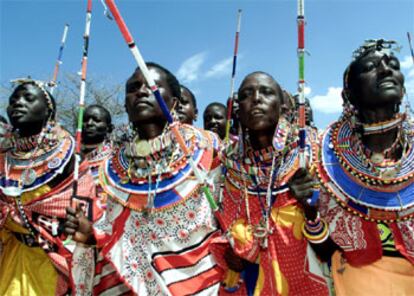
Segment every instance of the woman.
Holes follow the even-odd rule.
[[[12,147],[0,156],[0,295],[65,295],[68,290],[68,263],[72,254],[63,244],[63,236],[61,224],[65,216],[65,208],[71,204],[73,183],[71,173],[73,169],[74,140],[68,132],[55,123],[56,102],[41,82],[29,79],[17,80],[17,86],[10,97],[7,111],[10,122],[14,130],[11,139]],[[81,165],[78,186],[78,197],[86,212],[93,216],[93,201],[95,190],[92,177],[85,165]]]
[[[224,226],[235,254],[244,260],[237,260],[230,248],[222,251],[225,260],[218,258],[218,262],[230,269],[244,273],[245,288],[241,284],[240,295],[328,295],[327,286],[318,268],[315,257],[302,233],[302,228],[308,208],[298,203],[290,191],[288,182],[293,178],[298,184],[292,183],[291,185],[298,196],[307,198],[313,185],[311,181],[303,178],[303,172],[295,173],[298,168],[298,151],[295,131],[289,122],[281,115],[281,105],[283,101],[283,93],[279,85],[269,74],[262,72],[254,72],[245,77],[239,89],[238,96],[240,122],[244,132],[239,141],[230,146],[224,154],[222,160],[227,170],[226,174],[223,204],[222,203]],[[225,282],[225,290],[235,293],[234,279],[230,275]]]
[[[341,118],[328,128],[323,137],[321,159],[318,169],[321,185],[319,208],[324,228],[329,225],[330,236],[320,247],[327,255],[337,250],[332,259],[332,273],[337,295],[412,295],[414,288],[414,191],[413,179],[414,173],[413,126],[406,113],[400,113],[400,106],[404,93],[404,77],[400,70],[400,64],[393,52],[394,42],[382,40],[369,40],[354,53],[354,58],[345,72],[343,93],[344,109]]]
[[[83,156],[88,162],[97,187],[98,202],[101,208],[105,208],[106,200],[106,195],[99,184],[99,178],[98,174],[100,165],[112,154],[112,146],[109,138],[113,128],[111,116],[108,110],[102,106],[98,105],[89,105],[85,110],[83,118],[82,143],[82,152]]]
[[[100,177],[103,188],[108,195],[106,216],[91,227],[83,218],[79,219],[74,211],[69,209],[66,230],[79,242],[91,245],[96,245],[98,256],[95,261],[94,254],[95,250],[91,247],[79,247],[74,262],[73,276],[77,295],[85,295],[107,293],[113,295],[128,293],[146,295],[214,295],[219,287],[222,272],[215,263],[208,249],[209,242],[218,235],[212,212],[196,178],[187,158],[190,157],[210,182],[218,171],[215,168],[219,162],[213,160],[218,140],[208,133],[185,124],[179,126],[191,155],[184,155],[169,127],[165,118],[139,67],[126,83],[126,108],[133,131],[131,138],[115,151],[114,155],[104,162]],[[180,95],[179,82],[169,71],[156,63],[146,63],[169,109]]]

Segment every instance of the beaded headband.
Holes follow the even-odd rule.
[[[51,112],[51,114],[54,114],[55,110],[55,108],[52,97],[46,89],[47,83],[39,80],[35,80],[30,78],[18,78],[10,81],[13,85],[14,89],[21,85],[26,84],[31,84],[35,85],[41,90],[44,95],[45,96],[48,108]]]
[[[373,51],[379,51],[389,56],[393,54],[394,52],[398,52],[402,48],[400,47],[399,47],[397,42],[392,40],[376,39],[368,39],[370,40],[365,40],[364,44],[362,45],[357,49],[353,52],[353,61],[355,61],[361,58],[369,53]]]

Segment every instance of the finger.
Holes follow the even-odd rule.
[[[65,233],[69,235],[73,235],[76,231],[75,229],[65,227],[64,230]]]
[[[65,225],[65,227],[73,228],[74,229],[78,229],[79,225],[78,223],[75,223],[71,221],[66,221],[64,225]]]
[[[66,209],[66,213],[69,215],[73,215],[73,217],[76,213],[76,209],[75,209],[71,207],[67,207]]]
[[[293,187],[295,188],[292,188],[296,191],[302,191],[309,190],[313,190],[314,186],[314,183],[312,182],[304,184],[299,184]]]

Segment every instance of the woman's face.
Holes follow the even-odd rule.
[[[239,118],[241,123],[244,128],[247,128],[251,131],[255,131],[274,130],[278,122],[280,113],[280,108],[282,100],[281,96],[282,92],[278,84],[269,76],[263,73],[255,73],[246,77],[240,86],[238,94],[239,108]]]
[[[103,142],[107,134],[109,133],[111,128],[108,122],[111,120],[107,117],[107,113],[99,107],[94,106],[86,108],[83,120],[82,141],[86,144],[94,144],[98,143]]]
[[[400,70],[400,65],[399,61],[395,56],[386,54],[380,51],[373,51],[355,62],[351,67],[350,76],[348,80],[349,84],[350,98],[352,103],[360,108],[366,108],[371,109],[377,107],[383,107],[400,104],[403,96],[404,77]]]
[[[144,76],[141,71],[136,71],[129,79],[126,84],[126,108],[130,122],[136,123],[145,122],[152,122],[160,119],[165,120],[161,109],[156,99],[146,81]],[[149,71],[168,107],[171,108],[175,100],[172,94],[172,91],[167,82],[167,78],[165,73],[156,67],[149,67]]]
[[[45,123],[47,120],[50,112],[49,112],[45,95],[39,87],[35,85],[31,84],[22,84],[17,87],[12,94],[9,99],[9,104],[7,108],[7,113],[11,123],[13,127],[18,128],[32,124]]]

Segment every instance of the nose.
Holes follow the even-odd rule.
[[[261,96],[258,89],[256,89],[255,91],[254,89],[253,98],[254,102],[256,103],[260,101],[261,100]]]
[[[146,96],[150,95],[151,91],[148,85],[147,87],[147,84],[142,84],[138,91],[138,93],[144,95],[148,95]]]
[[[94,124],[92,123],[94,123],[92,118],[89,118],[86,123],[86,125],[89,125],[87,126],[92,125]]]
[[[389,65],[387,60],[383,58],[380,62],[378,68],[379,72],[383,74],[389,74],[391,71],[391,67]]]

